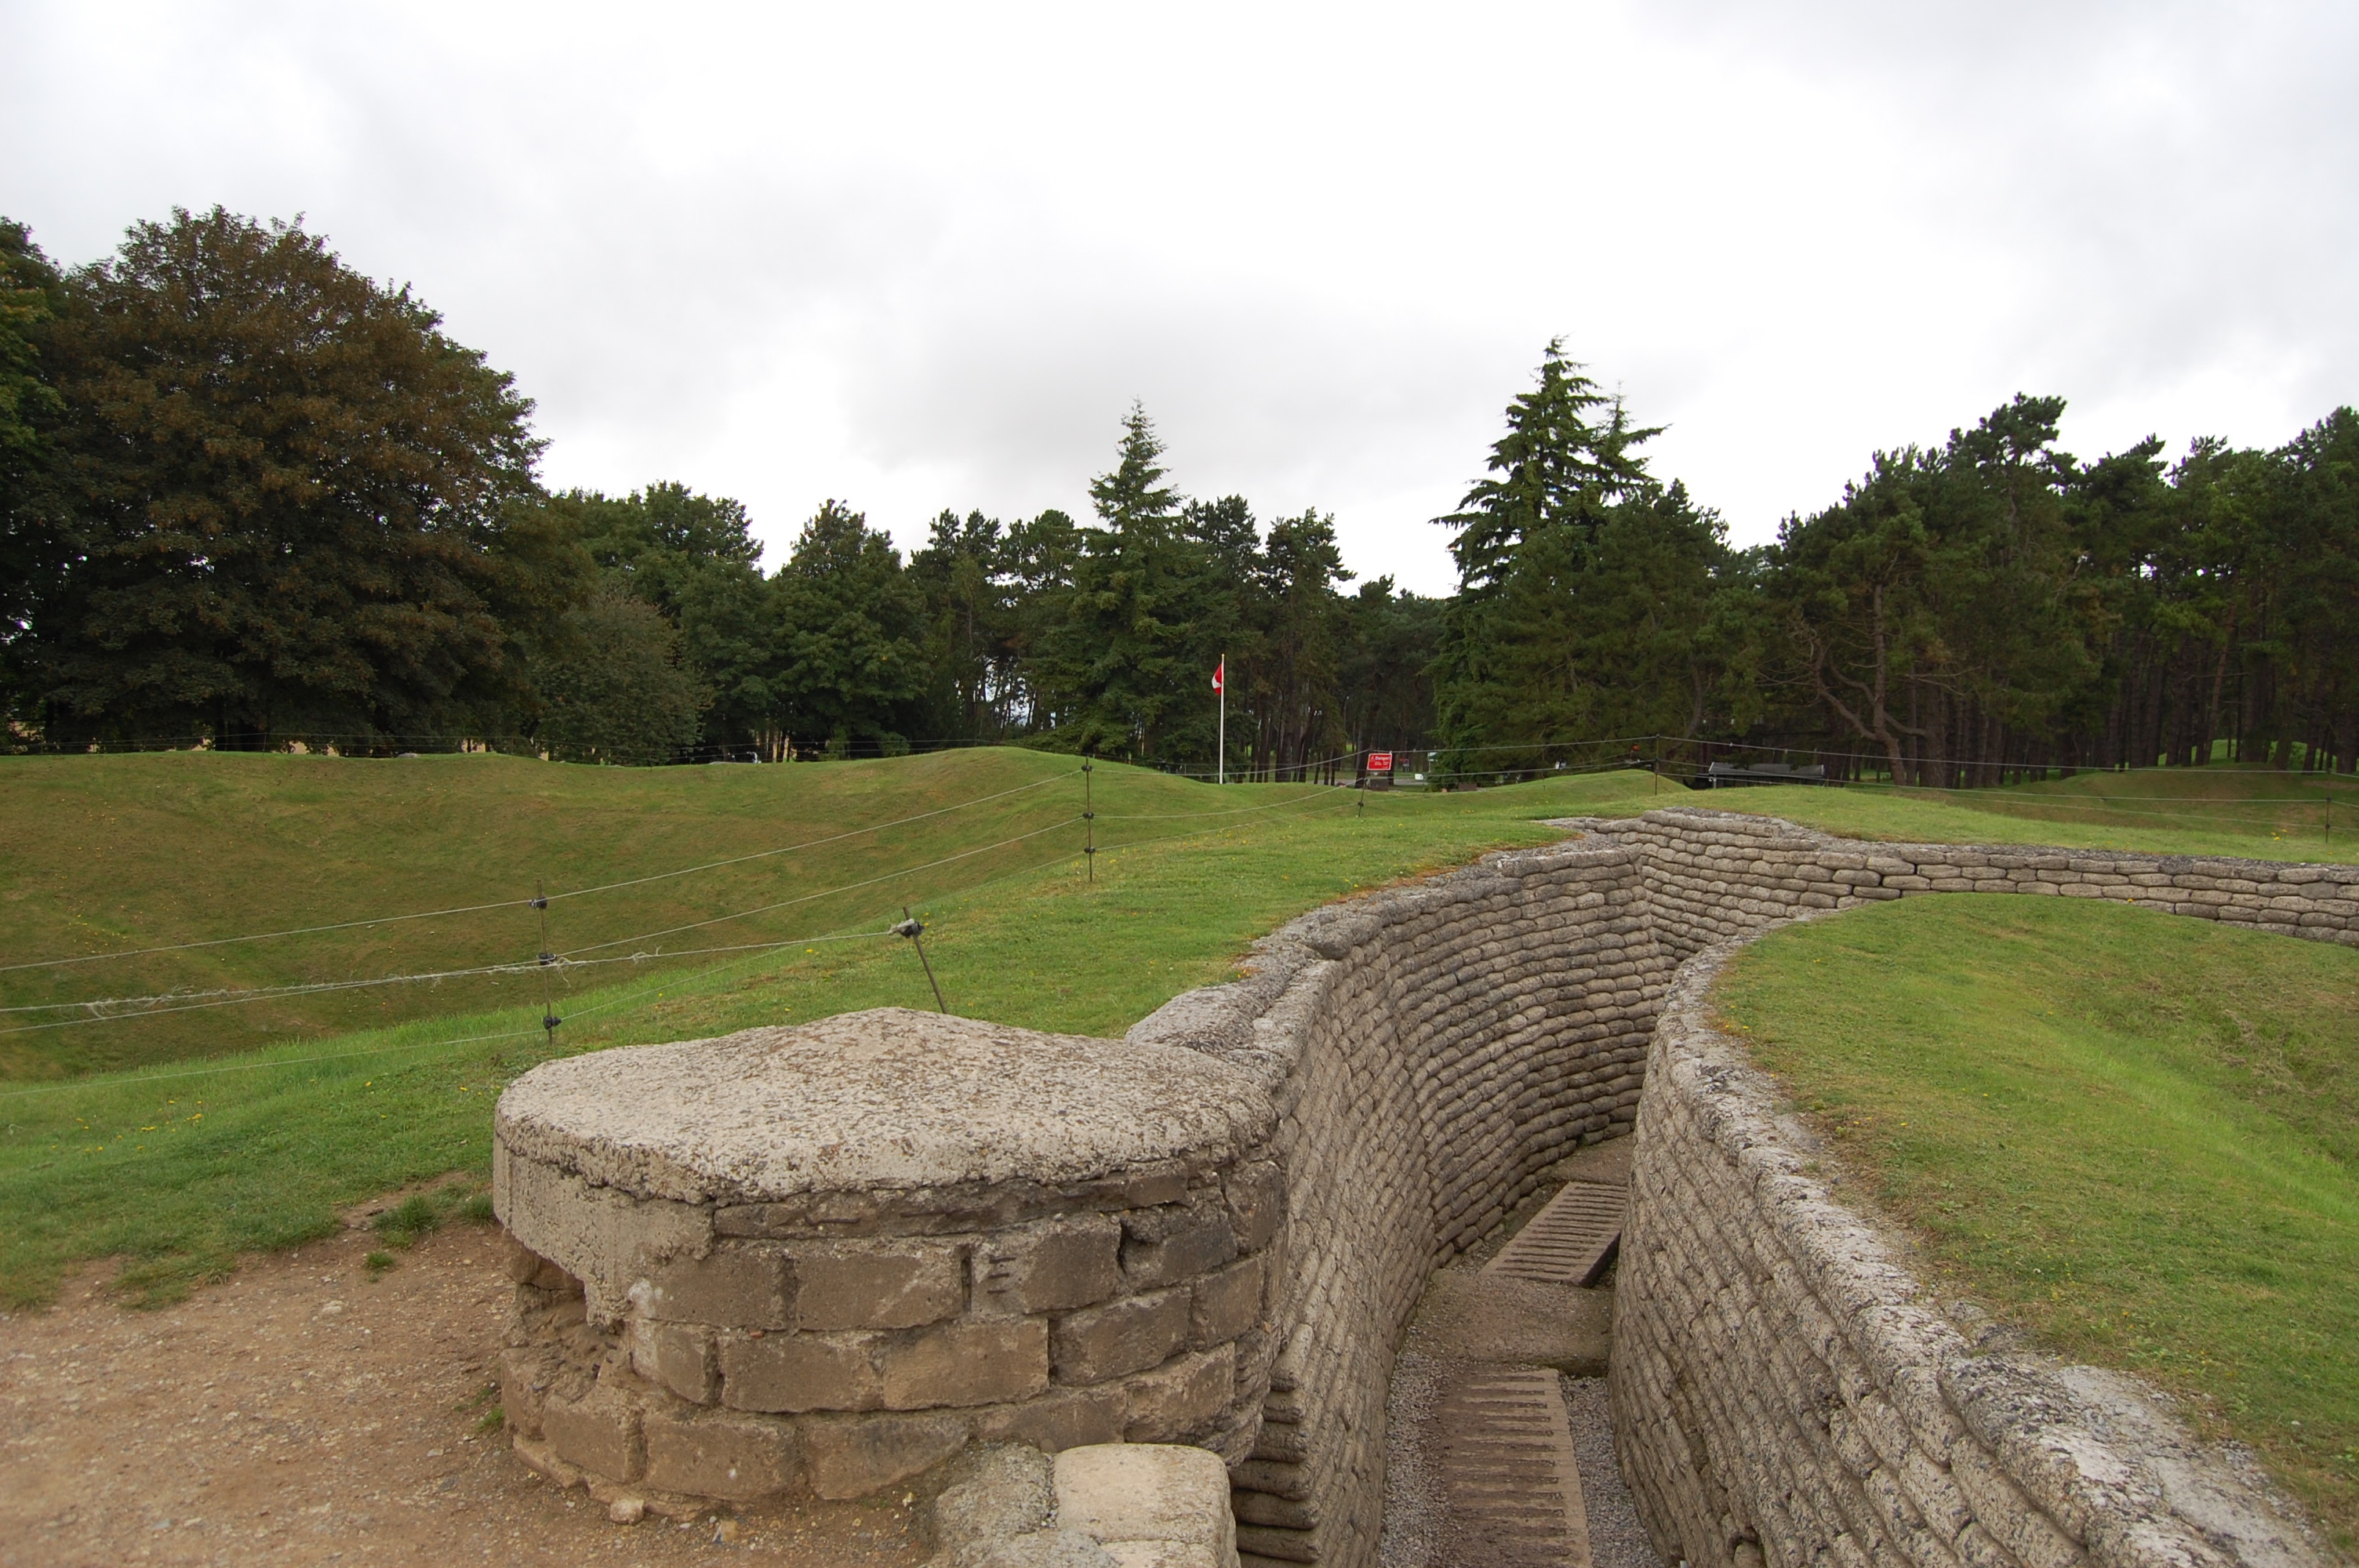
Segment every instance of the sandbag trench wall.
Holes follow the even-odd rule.
[[[1253,1073],[1272,1098],[1279,1120],[1271,1148],[1286,1175],[1288,1203],[1273,1318],[1277,1352],[1256,1444],[1230,1472],[1244,1563],[1373,1564],[1382,1523],[1385,1404],[1395,1347],[1431,1271],[1486,1234],[1545,1181],[1540,1173],[1575,1147],[1632,1130],[1647,1044],[1676,959],[1652,937],[1640,879],[1644,849],[1593,838],[1549,850],[1497,854],[1465,871],[1313,913],[1259,943],[1248,977],[1178,998],[1129,1031],[1129,1040],[1189,1046]]]
[[[2109,898],[2297,936],[2359,945],[2359,867],[2156,857],[2070,850],[1868,844],[1834,838],[1776,820],[1672,809],[1629,822],[1586,825],[1644,852],[1657,941],[1692,957],[1680,970],[1650,1050],[1618,1289],[1610,1390],[1621,1465],[1664,1559],[1704,1568],[1913,1563],[1918,1568],[2104,1568],[2323,1563],[2325,1554],[2256,1472],[2191,1445],[2125,1379],[2015,1352],[1984,1327],[1973,1340],[1940,1311],[1875,1228],[1833,1198],[1809,1131],[1779,1115],[1783,1096],[1710,1021],[1704,996],[1728,955],[1774,923],[1884,899],[1965,890]]]
[[[1505,854],[1433,881],[1315,912],[1260,943],[1251,976],[1181,996],[1132,1029],[1129,1038],[1191,1046],[1257,1073],[1277,1104],[1289,1211],[1274,1317],[1278,1353],[1256,1448],[1232,1469],[1241,1549],[1267,1562],[1372,1563],[1381,1523],[1384,1400],[1394,1347],[1429,1273],[1481,1238],[1541,1183],[1538,1173],[1575,1146],[1631,1130],[1654,1022],[1680,961],[1793,917],[1917,894],[1983,891],[2107,898],[2310,938],[2359,941],[2359,868],[2030,848],[1862,843],[1765,817],[1677,806],[1630,819],[1568,819],[1590,836],[1563,849]],[[1625,1372],[1616,1380],[1617,1430],[1651,1530],[1671,1561],[1745,1568],[1757,1545],[1743,1530],[1698,1534],[1676,1476],[1703,1475],[1702,1441]],[[1715,1385],[1767,1377],[1767,1368],[1721,1358],[1703,1323],[1667,1321],[1644,1275],[1635,1295],[1627,1265],[1616,1295],[1625,1314],[1643,1299],[1649,1329],[1681,1336],[1676,1376]],[[1658,1135],[1640,1206],[1662,1214],[1669,1168],[1703,1154],[1688,1135]],[[1957,1549],[1970,1567],[1989,1530]],[[1778,1450],[1832,1453],[1798,1437]],[[1869,1400],[1859,1421],[1882,1421],[1882,1407]]]

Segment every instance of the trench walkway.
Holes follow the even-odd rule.
[[[1383,1568],[1659,1568],[1614,1466],[1603,1381],[1612,1327],[1611,1247],[1620,1229],[1632,1146],[1626,1139],[1579,1152],[1551,1173],[1557,1184],[1517,1212],[1484,1245],[1433,1275],[1404,1342],[1392,1391]]]

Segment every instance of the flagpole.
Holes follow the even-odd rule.
[[[1218,752],[1216,762],[1216,784],[1224,785],[1225,778],[1225,656],[1223,653],[1218,667],[1219,708]]]

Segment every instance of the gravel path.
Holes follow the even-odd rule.
[[[1436,1420],[1450,1387],[1484,1365],[1551,1365],[1582,1374],[1603,1367],[1610,1342],[1611,1289],[1580,1290],[1484,1279],[1476,1270],[1541,1208],[1552,1189],[1543,1189],[1455,1264],[1433,1276],[1405,1337],[1387,1399],[1387,1472],[1379,1568],[1496,1568],[1453,1521],[1439,1456],[1442,1437]],[[1647,1535],[1614,1457],[1607,1387],[1602,1376],[1565,1375],[1561,1381],[1586,1509],[1592,1568],[1666,1568]],[[1626,1139],[1574,1153],[1551,1173],[1563,1180],[1627,1181],[1632,1149]]]
[[[1567,1378],[1563,1381],[1575,1451],[1585,1498],[1593,1568],[1665,1568],[1642,1525],[1614,1455],[1607,1384],[1603,1378]]]
[[[1439,1393],[1441,1364],[1414,1350],[1404,1350],[1397,1358],[1387,1399],[1386,1488],[1379,1554],[1380,1568],[1439,1568],[1445,1511],[1441,1478],[1427,1452],[1426,1439]]]

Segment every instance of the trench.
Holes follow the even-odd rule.
[[[1615,1457],[1605,1376],[1612,1344],[1614,1260],[1631,1172],[1632,1140],[1625,1137],[1578,1151],[1544,1173],[1548,1182],[1483,1240],[1430,1276],[1396,1360],[1386,1410],[1389,1448],[1378,1563],[1391,1568],[1666,1568],[1650,1543]]]

